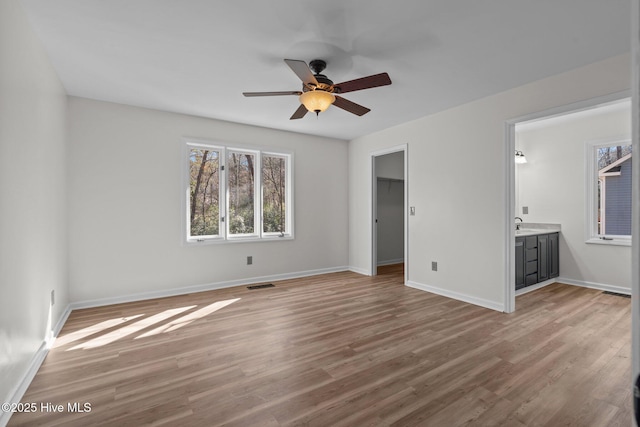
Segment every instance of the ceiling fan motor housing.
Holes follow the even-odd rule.
[[[312,90],[319,89],[328,92],[334,92],[333,81],[329,79],[326,75],[320,74],[326,67],[327,63],[323,60],[317,59],[313,59],[309,64],[309,68],[314,74],[314,76],[319,85]],[[303,84],[303,93],[313,89],[311,89]]]
[[[303,84],[302,90],[305,92],[312,90],[322,90],[328,92],[338,92],[333,86],[333,82],[324,75],[315,75],[318,85],[314,87],[314,84],[308,85]]]
[[[309,63],[309,67],[312,72],[317,75],[321,73],[326,67],[326,61],[318,59],[314,59]]]

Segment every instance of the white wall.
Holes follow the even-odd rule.
[[[181,288],[274,275],[346,268],[348,259],[347,200],[347,142],[291,133],[72,97],[69,102],[70,128],[69,182],[70,196],[70,295],[74,302],[162,292]],[[184,136],[228,143],[288,149],[294,151],[295,240],[288,241],[188,246],[183,245],[181,232],[182,140]],[[246,266],[246,258],[253,255],[253,265]]]
[[[506,205],[506,157],[505,127],[506,120],[587,99],[628,89],[630,84],[629,55],[623,55],[523,86],[351,141],[349,148],[349,186],[350,190],[349,213],[349,261],[354,269],[370,271],[371,226],[367,207],[370,206],[371,152],[404,143],[408,143],[409,163],[409,206],[416,206],[416,215],[409,217],[409,280],[411,284],[498,309],[504,308],[506,234],[507,230]],[[431,271],[430,261],[438,261],[438,272]]]
[[[0,4],[0,401],[7,402],[13,398],[32,361],[42,348],[43,342],[53,325],[58,322],[67,304],[66,188],[65,183],[66,127],[66,95],[39,42],[32,32],[17,0],[2,0]],[[50,290],[56,291],[56,305],[50,306]],[[0,414],[0,426],[4,415]]]
[[[560,243],[560,277],[574,281],[590,284],[620,287],[630,291],[631,281],[631,247],[590,244],[585,243],[586,208],[585,193],[585,142],[630,139],[631,133],[631,113],[629,108],[619,108],[612,111],[592,110],[584,113],[565,116],[560,120],[554,119],[535,124],[534,129],[520,130],[516,127],[516,147],[526,155],[528,163],[517,166],[519,178],[518,182],[519,202],[516,212],[525,222],[544,223],[560,223],[562,228]],[[522,214],[522,206],[529,207],[529,215]]]

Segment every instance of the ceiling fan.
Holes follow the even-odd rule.
[[[371,110],[337,95],[344,93],[387,85],[392,83],[387,73],[381,73],[336,84],[321,73],[326,67],[326,61],[317,59],[313,60],[308,65],[302,60],[283,59],[285,62],[302,81],[302,91],[260,92],[242,92],[245,97],[293,95],[299,96],[301,104],[289,119],[301,119],[309,110],[317,114],[326,110],[332,104],[351,113],[361,116],[367,113]]]

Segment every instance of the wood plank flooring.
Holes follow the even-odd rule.
[[[494,426],[626,426],[631,425],[630,300],[594,290],[555,284],[519,297],[515,314],[500,313],[402,286],[402,266],[383,268],[375,279],[348,272],[277,282],[273,288],[250,290],[243,287],[74,311],[24,397],[23,402],[62,404],[65,411],[13,414],[9,426],[83,426],[96,425],[133,426]],[[90,404],[90,412],[68,412],[68,403]]]

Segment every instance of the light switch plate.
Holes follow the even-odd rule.
[[[522,209],[522,214],[528,214],[528,208],[527,206],[523,206]]]
[[[415,208],[416,207],[412,206],[410,208],[410,215],[414,216],[415,214]]]

